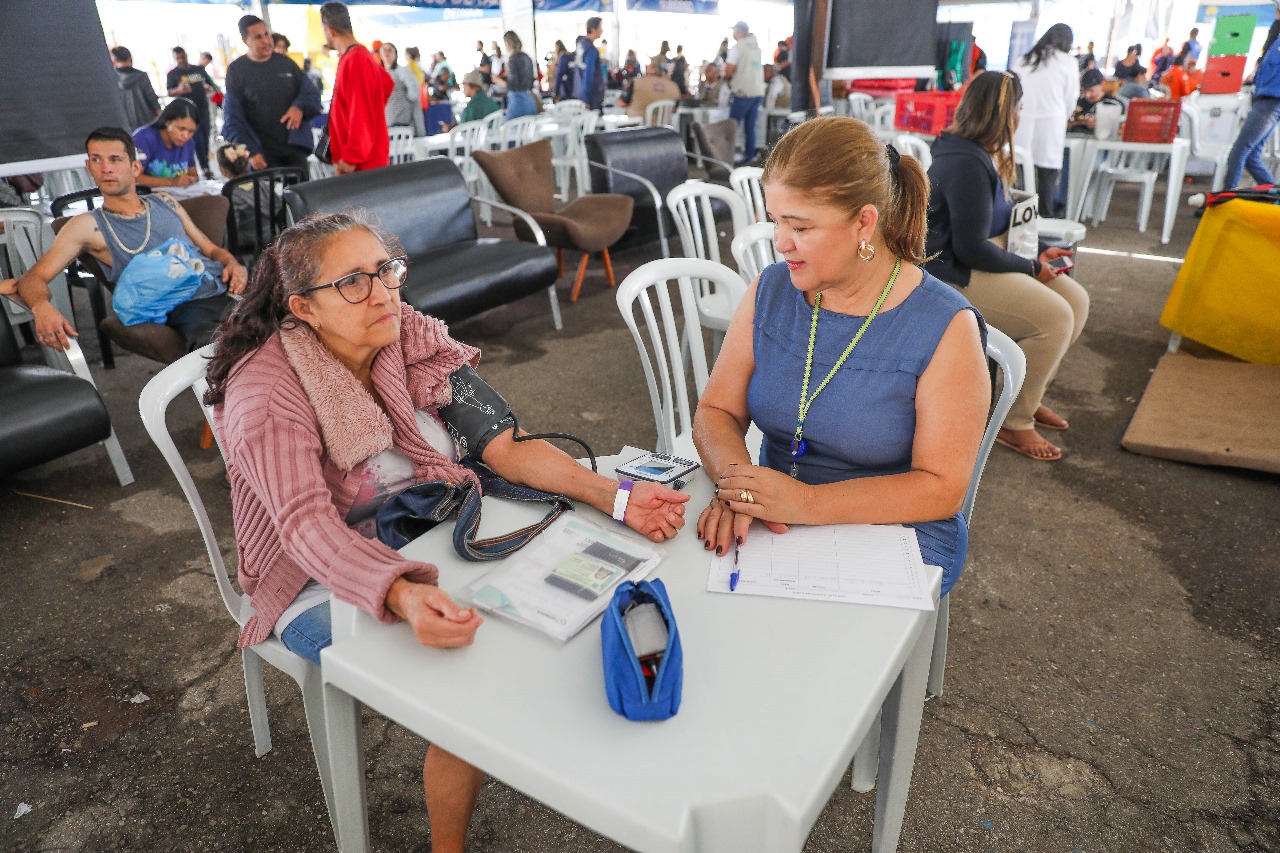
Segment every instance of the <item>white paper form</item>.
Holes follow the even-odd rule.
[[[755,595],[879,605],[924,610],[935,609],[914,530],[896,525],[867,525],[791,526],[786,534],[774,534],[760,524],[754,524],[738,556],[739,581],[733,595]],[[734,569],[733,551],[711,558],[707,591],[729,593],[730,575]]]

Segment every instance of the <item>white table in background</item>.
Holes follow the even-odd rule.
[[[633,849],[658,853],[799,851],[881,709],[883,714],[873,851],[892,851],[900,834],[918,737],[936,612],[707,593],[708,556],[693,531],[694,518],[710,497],[710,482],[700,472],[690,486],[689,523],[676,539],[662,546],[666,557],[656,571],[669,589],[684,648],[683,704],[675,718],[659,723],[632,723],[611,712],[603,691],[598,620],[563,646],[490,615],[469,649],[439,650],[421,647],[405,624],[383,625],[352,606],[333,601],[334,644],[323,652],[327,727],[343,853],[369,850],[360,708],[362,703],[582,824]],[[455,557],[445,524],[406,547],[402,553],[438,564],[442,587],[454,595],[487,568]],[[540,518],[542,508],[486,498],[481,536],[507,530]],[[578,512],[602,524],[613,523],[595,510],[579,507]],[[633,454],[600,459],[604,473]],[[926,569],[936,600],[942,572]]]
[[[1100,140],[1086,139],[1080,154],[1080,170],[1085,179],[1084,190],[1077,198],[1070,218],[1082,221],[1086,199],[1100,152],[1137,152],[1168,155],[1168,180],[1161,243],[1168,244],[1179,202],[1187,164],[1190,154],[1189,140],[1178,138],[1169,143],[1151,143],[1127,142],[1115,139],[1109,140]],[[1071,167],[1074,173],[1077,165],[1073,158]]]
[[[415,161],[425,159],[432,156],[447,156],[449,153],[450,133],[440,133],[429,136],[414,137],[412,141],[412,154]]]

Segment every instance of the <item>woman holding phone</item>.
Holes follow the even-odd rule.
[[[1015,340],[1026,354],[1027,372],[1025,382],[999,433],[997,442],[1037,461],[1058,461],[1063,451],[1038,433],[1037,429],[1066,430],[1070,424],[1041,401],[1069,347],[1079,338],[1089,313],[1089,296],[1077,282],[1057,270],[1072,253],[1059,248],[1042,246],[1038,259],[1027,259],[1006,250],[1013,205],[1010,189],[1015,179],[1013,151],[1022,91],[1017,74],[1007,71],[985,73],[971,82],[957,110],[954,123],[932,145],[933,162],[928,172],[931,184],[925,269],[962,292],[990,323]]]

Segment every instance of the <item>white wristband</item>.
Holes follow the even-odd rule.
[[[621,524],[625,524],[625,516],[631,493],[631,490],[634,485],[633,481],[628,480],[624,480],[619,483],[618,490],[615,496],[612,515],[613,519]]]

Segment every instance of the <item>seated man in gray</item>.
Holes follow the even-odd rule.
[[[79,255],[86,252],[100,263],[110,282],[117,282],[133,260],[174,242],[191,244],[179,254],[190,257],[192,269],[200,270],[200,281],[193,293],[166,314],[165,323],[183,336],[189,351],[207,343],[232,302],[228,294],[241,294],[248,280],[245,268],[227,251],[217,246],[193,224],[184,209],[166,194],[138,196],[135,181],[141,170],[131,135],[121,128],[104,127],[91,132],[86,141],[86,168],[103,195],[102,207],[69,219],[48,251],[16,284],[18,295],[33,313],[40,343],[65,350],[68,337],[77,337],[74,325],[51,304],[48,283]]]

